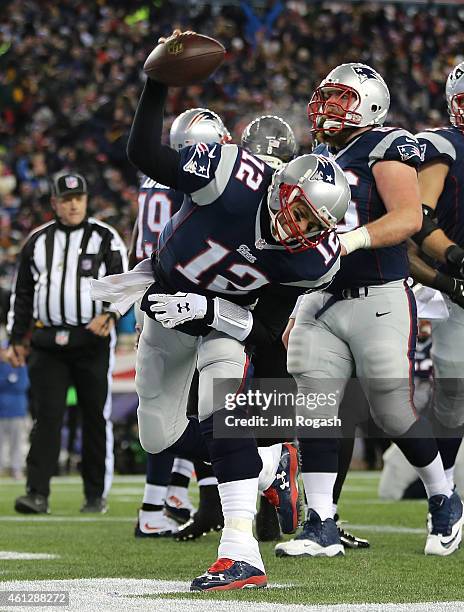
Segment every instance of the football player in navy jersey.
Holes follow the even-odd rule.
[[[178,530],[178,525],[187,522],[193,509],[187,494],[188,485],[193,469],[192,463],[185,459],[175,458],[171,453],[164,451],[157,454],[147,453],[147,474],[142,506],[138,513],[138,517],[135,529],[135,536],[155,538],[174,535]],[[151,256],[152,252],[157,248],[159,237],[167,221],[181,208],[185,194],[161,184],[143,175],[140,185],[138,218],[134,228],[129,256],[130,267]],[[170,129],[170,145],[175,151],[199,142],[224,143],[231,141],[231,137],[221,118],[211,110],[204,108],[194,108],[186,111],[175,119]],[[219,505],[217,498],[208,497],[210,519],[207,524],[215,527],[221,523],[219,507],[214,513],[215,505]],[[143,315],[137,304],[135,309],[138,327],[142,329]],[[196,473],[205,472],[202,462],[198,462]],[[204,497],[205,490],[200,489],[200,500]],[[210,483],[212,474],[203,474],[209,477]],[[200,485],[205,479],[199,478]]]
[[[454,466],[463,434],[464,416],[464,357],[462,353],[464,321],[464,62],[460,62],[449,74],[445,91],[451,126],[427,130],[416,135],[420,144],[423,160],[419,173],[419,182],[423,212],[423,222],[421,230],[413,238],[425,253],[436,260],[438,269],[428,268],[421,262],[414,261],[413,272],[416,279],[439,290],[444,294],[450,318],[432,321],[432,336],[433,340],[431,353],[434,369],[435,388],[434,401],[434,416],[439,427],[439,448],[450,485],[454,488]]]
[[[273,295],[269,291],[265,296],[261,297],[253,311],[253,316],[265,324],[269,331],[269,337],[253,348],[251,358],[253,369],[253,376],[259,378],[283,378],[288,376],[286,368],[286,352],[281,342],[281,335],[294,305],[294,296]],[[288,123],[278,116],[270,115],[262,115],[252,120],[244,129],[241,136],[241,144],[248,151],[274,169],[278,169],[295,157],[297,147],[294,133]],[[176,540],[193,540],[209,530],[208,526],[214,524],[214,511],[211,507],[212,498],[218,487],[212,485],[210,477],[207,486],[199,488],[200,496],[199,507],[192,520],[182,527],[176,535]],[[258,541],[280,540],[281,533],[275,507],[262,494],[256,520],[255,528]],[[257,440],[258,445],[274,444],[277,440],[275,438],[271,440]]]
[[[289,322],[288,369],[295,377],[300,393],[338,393],[337,410],[346,385],[354,369],[369,403],[373,420],[389,437],[393,438],[423,480],[429,500],[430,519],[425,554],[449,555],[459,547],[462,531],[462,503],[457,493],[453,493],[447,481],[430,424],[417,416],[412,400],[415,346],[417,322],[414,296],[406,281],[409,274],[406,240],[420,229],[421,215],[417,170],[420,162],[419,143],[408,131],[391,127],[382,127],[389,109],[390,95],[384,79],[371,67],[358,63],[342,64],[332,70],[313,94],[307,108],[312,131],[328,146],[330,153],[342,167],[351,185],[352,199],[343,223],[338,228],[343,254],[340,272],[327,290],[302,297],[295,317]],[[333,517],[332,493],[337,471],[337,440],[333,438],[331,453],[326,445],[321,453],[319,446],[328,442],[302,438],[300,442],[303,478],[309,510],[302,532],[294,540],[276,545],[277,556],[332,556],[344,554]],[[328,408],[322,406],[319,410],[322,416]]]
[[[200,144],[176,151],[160,144],[167,87],[149,79],[140,98],[128,143],[128,157],[140,171],[156,181],[190,195],[162,232],[153,265],[154,283],[144,295],[142,306],[146,313],[137,356],[136,383],[139,400],[138,418],[141,443],[149,453],[168,449],[177,454],[201,452],[202,435],[218,481],[225,525],[221,538],[218,559],[207,572],[193,581],[192,590],[227,589],[266,585],[267,581],[258,545],[252,532],[258,490],[273,488],[279,504],[282,530],[291,533],[297,526],[295,474],[297,467],[295,448],[283,445],[276,458],[272,446],[259,454],[253,437],[217,438],[213,437],[213,413],[224,411],[224,392],[236,396],[246,382],[249,362],[244,342],[257,343],[262,330],[249,309],[262,290],[271,284],[280,285],[283,291],[301,292],[327,285],[339,268],[340,245],[334,230],[337,222],[344,217],[350,197],[349,184],[336,162],[314,155],[298,157],[276,172],[238,145]],[[186,418],[185,409],[188,390],[196,367],[199,372],[199,422]],[[226,379],[220,393],[213,394],[213,379]],[[291,510],[286,522],[281,512],[285,502]],[[141,275],[136,267],[127,283]],[[115,279],[107,279],[116,296]],[[238,406],[234,414],[242,414]]]

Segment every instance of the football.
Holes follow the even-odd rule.
[[[159,82],[173,86],[183,86],[201,82],[210,76],[221,64],[225,56],[225,48],[220,42],[207,36],[193,33],[185,33],[157,45],[150,54],[145,62],[143,69],[147,76]]]

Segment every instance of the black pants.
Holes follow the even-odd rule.
[[[48,349],[33,347],[28,362],[32,399],[35,411],[33,428],[31,434],[31,445],[27,460],[27,491],[48,496],[50,491],[50,480],[55,472],[60,450],[61,430],[66,404],[67,390],[71,385],[75,385],[82,416],[82,474],[84,485],[84,493],[87,498],[100,497],[105,493],[105,479],[108,487],[111,482],[114,461],[112,424],[110,420],[111,402],[108,392],[108,376],[110,353],[110,339],[95,337],[95,341],[86,346],[75,348],[60,348]]]

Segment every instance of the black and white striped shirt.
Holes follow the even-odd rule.
[[[106,310],[104,303],[92,300],[90,293],[90,279],[123,272],[127,270],[127,257],[125,245],[117,232],[110,226],[96,219],[90,217],[77,227],[65,226],[57,221],[52,221],[34,230],[27,239],[22,249],[19,264],[14,283],[8,320],[8,329],[12,343],[21,341],[27,334],[33,321],[40,321],[45,327],[58,326],[78,326],[85,325],[97,315]]]

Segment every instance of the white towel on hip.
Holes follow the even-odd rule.
[[[135,266],[132,270],[128,272],[91,280],[91,295],[94,300],[99,300],[113,304],[120,314],[124,315],[137,300],[141,299],[149,286],[155,281],[150,259],[145,259]]]
[[[440,291],[434,289],[420,284],[418,284],[413,287],[413,291],[416,299],[418,318],[430,319],[447,319],[449,316],[449,312],[444,298]]]

